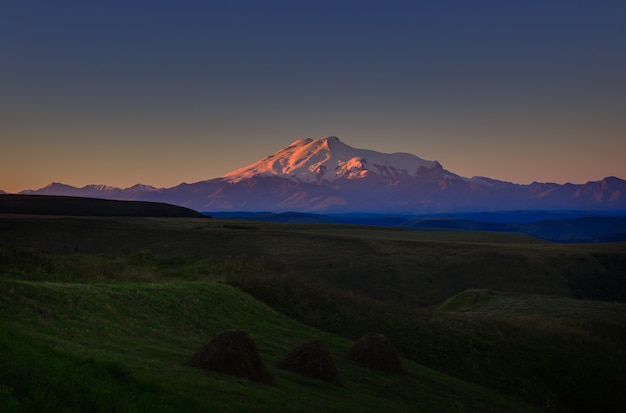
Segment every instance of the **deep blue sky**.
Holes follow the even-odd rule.
[[[351,146],[387,152],[409,152],[430,160],[438,160],[445,168],[465,176],[480,175],[522,183],[534,181],[583,182],[613,175],[626,179],[626,2],[622,1],[301,1],[56,1],[0,0],[0,189],[13,192],[57,181],[79,186],[95,182],[124,187],[140,182],[161,187],[213,178],[253,162],[299,139],[335,135]]]

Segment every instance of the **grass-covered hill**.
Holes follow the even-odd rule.
[[[617,294],[623,285],[626,249],[624,243],[557,245],[518,235],[471,232],[421,232],[355,226],[284,224],[180,218],[74,217],[4,216],[0,223],[0,411],[68,410],[73,411],[451,411],[620,411],[626,401],[622,390],[626,382],[626,304],[573,298]],[[206,374],[183,364],[218,332],[238,327],[251,333],[276,382],[272,387],[217,373]],[[344,387],[304,378],[273,366],[300,342],[315,338],[329,345]],[[403,356],[403,373],[382,373],[363,369],[344,358],[351,344],[365,333],[385,333]]]
[[[3,411],[116,411],[185,412],[202,411],[238,412],[247,411],[339,412],[388,411],[406,412],[507,411],[528,412],[537,410],[515,397],[502,395],[485,387],[454,378],[405,359],[403,373],[386,373],[365,369],[345,359],[351,340],[306,326],[275,311],[241,291],[223,284],[207,282],[147,283],[49,283],[3,280],[0,284],[1,293],[0,310],[4,316],[0,325],[1,372],[0,405]],[[186,366],[185,362],[216,333],[233,328],[245,329],[252,336],[274,379],[272,386],[216,373],[209,373]],[[343,386],[307,378],[277,368],[273,365],[301,341],[318,339],[331,349]]]
[[[164,203],[137,201],[122,201],[80,197],[62,196],[28,195],[0,194],[0,214],[24,214],[47,215],[76,216],[119,216],[142,217],[202,217],[203,215],[190,209]]]

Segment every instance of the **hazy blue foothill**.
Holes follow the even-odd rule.
[[[482,231],[518,233],[534,236],[548,241],[573,243],[596,242],[613,242],[626,240],[626,212],[584,211],[510,211],[424,215],[419,216],[374,214],[319,214],[288,212],[282,213],[260,212],[206,212],[213,217],[273,222],[308,223],[329,223],[397,227],[406,229],[439,230]]]

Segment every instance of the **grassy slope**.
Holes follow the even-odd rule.
[[[352,342],[300,324],[274,311],[245,294],[227,285],[206,282],[83,284],[13,281],[0,281],[0,312],[3,317],[0,326],[0,404],[6,412],[18,407],[24,411],[208,411],[360,411],[451,411],[533,411],[530,407],[481,387],[449,377],[408,361],[403,362],[406,370],[403,374],[380,373],[362,369],[342,359]],[[267,386],[219,374],[207,374],[182,365],[195,351],[217,333],[228,328],[243,328],[253,336],[265,361],[271,366],[301,341],[314,338],[327,343],[332,350],[345,387],[340,387],[304,378],[270,367],[277,385]]]
[[[578,411],[620,411],[626,400],[622,389],[626,384],[626,304],[546,296],[487,292],[464,293],[442,306],[450,311],[411,309],[391,303],[371,301],[342,291],[284,277],[235,277],[231,282],[280,311],[304,322],[354,339],[368,331],[379,331],[391,339],[404,356],[441,371],[517,396],[549,410]],[[485,300],[483,295],[492,295],[494,301],[507,303],[477,311]]]
[[[626,400],[623,390],[626,386],[626,304],[588,300],[576,300],[564,297],[495,292],[486,290],[469,290],[449,299],[437,307],[446,315],[447,323],[455,323],[455,330],[467,333],[466,338],[471,344],[469,348],[478,352],[494,353],[495,349],[507,347],[509,351],[509,364],[500,366],[501,373],[517,374],[528,387],[542,383],[544,393],[552,392],[574,411],[621,411]]]

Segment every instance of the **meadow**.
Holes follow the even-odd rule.
[[[523,235],[476,232],[417,231],[332,224],[291,224],[191,218],[50,217],[5,215],[0,218],[0,411],[438,411],[622,411],[626,379],[626,306],[623,302],[626,243],[552,245]],[[249,331],[276,382],[269,386],[226,375],[201,371],[183,364],[218,332],[234,327]],[[317,339],[329,345],[344,385],[340,387],[280,370],[273,365],[301,341]],[[403,357],[403,373],[386,373],[364,369],[344,358],[353,341],[369,332],[385,333]]]

